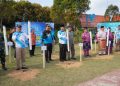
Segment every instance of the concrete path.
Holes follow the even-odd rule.
[[[100,77],[98,77],[92,80],[86,82],[78,85],[79,86],[120,86],[120,70],[116,70],[116,71],[111,72],[104,75]]]

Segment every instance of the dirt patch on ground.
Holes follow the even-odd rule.
[[[114,55],[101,55],[103,56],[97,55],[96,57],[88,58],[86,59],[98,60],[112,60],[113,56]]]
[[[36,76],[39,72],[39,70],[37,69],[31,69],[27,70],[20,70],[18,71],[16,70],[8,74],[8,76],[13,78],[16,79],[23,81],[26,81],[31,80],[36,77]]]
[[[75,68],[76,66],[76,68],[81,66],[82,64],[82,62],[72,61],[66,61],[64,62],[60,62],[57,64],[56,65],[61,67],[64,68]]]

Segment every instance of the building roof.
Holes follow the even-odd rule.
[[[99,15],[94,15],[82,14],[82,15],[79,20],[80,20],[82,28],[83,27],[95,28],[96,27],[98,23],[104,22],[108,22],[110,18],[108,17],[110,16],[105,16],[107,17]],[[120,21],[120,16],[114,16],[113,19],[113,21],[117,22],[115,21]]]

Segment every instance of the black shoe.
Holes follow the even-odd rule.
[[[51,63],[48,61],[46,61],[46,63]]]
[[[55,61],[51,59],[50,59],[50,61]]]
[[[89,55],[87,55],[87,57],[92,57]]]
[[[20,68],[16,68],[16,70],[20,70]]]
[[[76,60],[76,58],[72,58],[70,59]]]
[[[27,67],[23,67],[20,69],[29,69]]]
[[[64,61],[67,61],[67,59],[64,59]]]
[[[7,68],[5,67],[1,68],[4,70],[7,70]]]

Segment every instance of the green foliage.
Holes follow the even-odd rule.
[[[33,21],[48,22],[52,21],[51,20],[50,15],[50,8],[48,7],[43,7],[39,4],[35,4],[35,3],[33,4],[27,1],[24,1],[16,2],[12,0],[4,0],[0,2],[0,13],[1,27],[2,25],[3,24],[9,27],[14,26],[15,22],[18,21],[29,21],[27,20]]]
[[[105,16],[111,16],[112,14],[113,17],[117,15],[119,15],[119,10],[118,6],[114,5],[110,4],[112,5],[109,5],[107,9],[106,8]]]
[[[13,5],[16,3],[12,0],[7,1],[9,0],[1,0],[0,3],[0,27],[2,27],[2,25],[9,22],[11,24],[10,22],[14,19],[14,16],[16,12],[15,11],[13,7]]]
[[[64,24],[68,22],[71,24],[77,25],[76,24],[76,22],[74,22],[78,20],[78,16],[82,13],[88,10],[89,8],[90,0],[54,0],[54,4],[51,10],[51,17],[54,22],[59,23],[64,23]]]

